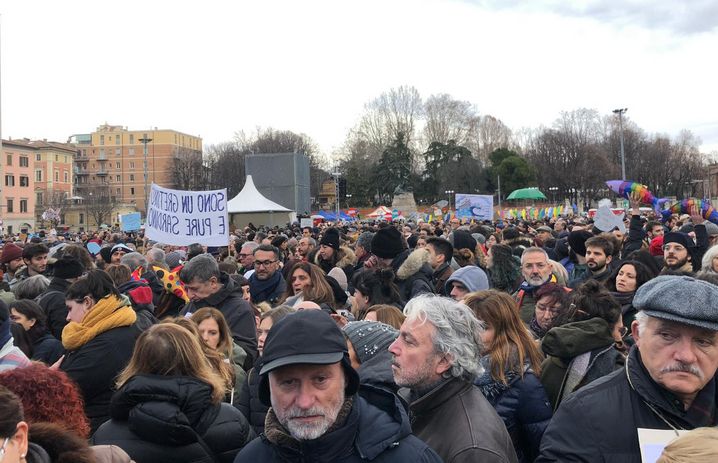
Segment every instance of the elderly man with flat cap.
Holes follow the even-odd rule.
[[[271,407],[266,417],[264,434],[247,445],[236,457],[235,462],[441,462],[435,452],[412,434],[408,416],[398,398],[390,392],[363,385],[359,388],[359,377],[351,365],[345,339],[341,331],[328,314],[319,310],[305,310],[287,316],[272,327],[265,341],[263,354],[257,367],[260,375],[259,398],[266,405]]]
[[[535,462],[641,462],[637,428],[672,430],[688,430],[700,427],[714,427],[718,424],[716,374],[718,367],[718,286],[686,276],[660,276],[642,285],[634,297],[633,304],[639,311],[631,327],[635,342],[625,363],[625,367],[579,390],[562,403],[543,436],[540,458]]]

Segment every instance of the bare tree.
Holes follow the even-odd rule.
[[[501,120],[490,115],[482,116],[475,130],[475,138],[468,145],[479,159],[483,163],[487,163],[489,154],[495,150],[501,148],[508,148],[512,146],[512,132]]]
[[[455,100],[448,94],[431,95],[424,104],[425,125],[423,131],[424,145],[428,146],[433,142],[439,142],[445,144],[452,140],[459,146],[466,146],[472,138],[476,137],[476,133],[480,119],[474,106],[468,101]]]
[[[365,111],[359,123],[358,132],[362,138],[370,143],[377,150],[377,154],[381,153],[383,149],[399,137],[403,133],[407,144],[410,148],[415,140],[416,123],[423,115],[423,104],[418,90],[411,86],[402,86],[391,89],[365,105]]]
[[[204,165],[202,153],[195,150],[191,150],[186,148],[179,148],[176,153],[173,162],[171,174],[172,182],[175,188],[182,190],[203,190],[207,188],[207,173]]]
[[[112,219],[112,215],[118,204],[117,198],[111,195],[109,185],[96,185],[85,189],[87,193],[85,197],[84,202],[87,212],[88,217],[92,217],[95,223],[98,227]]]

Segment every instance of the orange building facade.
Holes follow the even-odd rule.
[[[28,145],[29,140],[14,141],[10,140],[2,140],[2,151],[0,159],[0,166],[2,177],[2,189],[0,193],[0,211],[1,229],[3,233],[10,234],[21,232],[32,232],[35,228],[35,185],[34,178],[35,148]]]

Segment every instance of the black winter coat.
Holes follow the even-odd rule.
[[[118,286],[118,291],[129,298],[133,309],[135,310],[137,317],[135,324],[140,331],[144,331],[153,325],[159,322],[154,314],[155,307],[153,301],[154,294],[150,285],[144,281],[130,280]]]
[[[239,396],[239,400],[234,403],[248,421],[257,435],[264,433],[265,418],[269,408],[263,404],[259,398],[259,376],[257,370],[253,368],[248,374],[244,382]]]
[[[246,351],[247,357],[243,369],[248,372],[258,355],[257,347],[256,326],[253,309],[249,303],[243,299],[243,289],[223,271],[220,280],[222,287],[218,292],[198,301],[190,301],[180,313],[184,316],[204,307],[214,307],[222,312],[230,328],[234,341]]]
[[[61,339],[63,329],[68,322],[66,319],[68,311],[65,301],[65,293],[70,284],[67,280],[57,277],[53,277],[48,287],[42,295],[36,300],[43,310],[47,318],[47,323],[48,330],[52,336],[59,340]]]
[[[631,350],[624,368],[594,382],[575,393],[562,403],[545,432],[541,446],[541,454],[536,463],[559,462],[597,463],[601,462],[640,463],[641,459],[637,432],[637,428],[672,429],[668,424],[679,429],[692,429],[702,426],[716,426],[715,407],[718,402],[718,393],[715,376],[697,396],[696,401],[706,403],[711,395],[714,419],[711,423],[693,409],[688,412],[683,411],[683,403],[655,382],[644,367],[638,349],[634,346]]]
[[[79,348],[67,353],[60,367],[80,387],[85,403],[85,412],[91,423],[91,430],[95,430],[109,418],[109,407],[114,388],[115,379],[131,358],[135,342],[140,332],[135,325],[115,328],[102,333]]]
[[[408,417],[404,408],[396,396],[384,390],[363,386],[355,397],[352,409],[343,426],[314,440],[301,442],[299,451],[275,445],[264,435],[253,441],[238,454],[235,463],[305,462],[328,463],[343,463],[371,461],[376,462],[408,463],[441,462],[437,454],[412,434]]]
[[[35,361],[39,361],[52,366],[63,354],[65,350],[61,342],[50,334],[46,332],[33,342],[32,356],[31,359]]]
[[[136,463],[167,463],[232,462],[241,448],[254,438],[254,434],[243,415],[229,404],[211,402],[211,385],[194,378],[186,377],[170,377],[151,375],[139,375],[130,379],[112,398],[111,419],[99,428],[92,439],[93,445],[114,444],[125,450]]]
[[[403,305],[414,297],[421,294],[435,292],[432,283],[433,271],[428,262],[428,253],[420,249],[414,251],[406,250],[393,259],[391,266],[396,275],[395,279]]]
[[[488,367],[486,372],[474,382],[476,384],[504,422],[514,445],[519,462],[533,462],[538,455],[542,436],[552,417],[552,408],[541,383],[532,370],[525,370],[523,378],[514,372],[507,376],[508,384],[492,380]]]

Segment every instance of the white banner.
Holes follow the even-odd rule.
[[[458,193],[455,196],[455,203],[456,215],[460,218],[464,218],[480,220],[493,220],[493,196],[487,195],[462,194]]]
[[[167,189],[152,183],[145,225],[145,235],[150,239],[158,242],[175,245],[188,245],[194,243],[198,243],[208,246],[227,246],[229,241],[229,234],[226,189],[206,191],[188,191]]]

